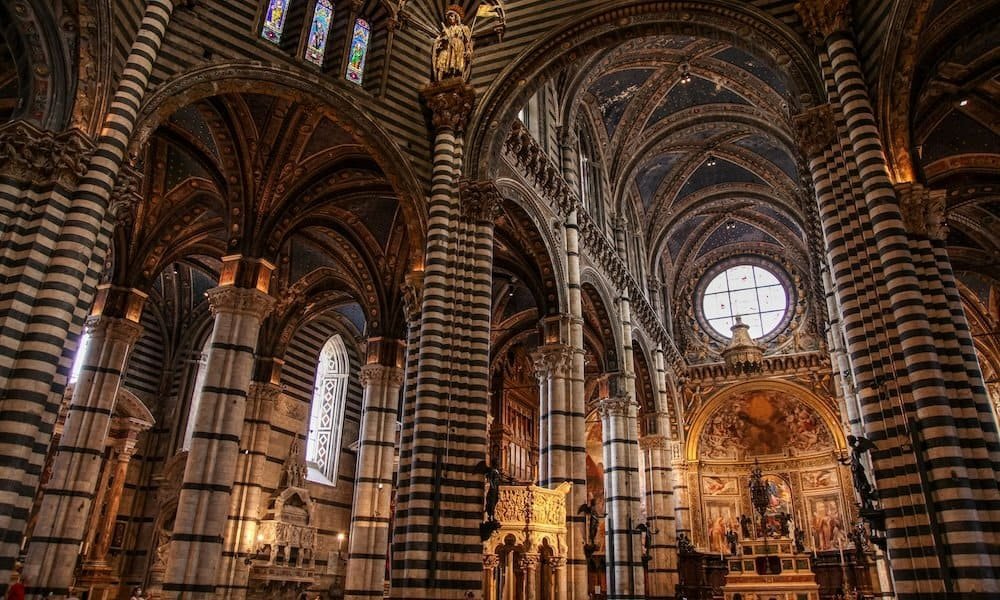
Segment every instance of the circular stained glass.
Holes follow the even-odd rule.
[[[774,273],[762,267],[748,264],[740,264],[727,268],[713,277],[702,292],[702,308],[705,321],[716,332],[726,338],[732,337],[731,329],[738,315],[749,327],[749,335],[755,339],[762,338],[773,332],[784,322],[789,302],[788,293],[785,286]]]

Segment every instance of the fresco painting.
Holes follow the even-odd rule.
[[[809,512],[808,518],[812,534],[812,540],[815,548],[820,551],[836,549],[847,545],[847,533],[839,494],[826,494],[807,498],[806,505]]]
[[[776,391],[753,391],[742,394],[723,403],[716,412],[709,417],[699,439],[699,457],[706,459],[728,459],[735,460],[758,456],[790,454],[794,456],[818,453],[834,447],[833,437],[817,412],[806,403],[785,393]]]

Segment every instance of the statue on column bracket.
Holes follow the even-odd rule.
[[[442,23],[442,28],[434,43],[432,52],[434,81],[438,82],[452,78],[459,78],[465,81],[469,81],[473,51],[473,41],[471,29],[463,23],[464,11],[460,6],[450,5],[445,12],[445,23]]]
[[[864,465],[861,460],[862,456],[876,447],[868,438],[849,435],[848,442],[852,449],[849,457],[839,459],[842,464],[850,466],[854,487],[858,494],[863,512],[870,512],[875,510],[874,502],[877,498],[877,493],[868,478]]]
[[[598,548],[596,541],[599,525],[599,521],[608,515],[599,515],[596,506],[596,501],[592,498],[589,503],[581,505],[576,514],[584,514],[587,516],[588,530],[588,537],[584,547],[585,553],[589,556],[593,554]]]

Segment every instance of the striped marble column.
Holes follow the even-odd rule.
[[[345,595],[346,600],[359,600],[383,596],[388,547],[396,431],[401,389],[404,377],[403,362],[403,343],[397,340],[376,338],[368,341],[367,354],[370,362],[361,368],[361,380],[364,390],[363,410],[361,423],[350,533]]]
[[[189,598],[215,594],[220,578],[219,569],[239,453],[259,331],[262,322],[276,301],[266,292],[273,266],[268,263],[234,256],[224,258],[220,286],[208,291],[210,306],[215,319],[209,349],[206,373],[179,499],[163,587],[165,598]]]
[[[658,345],[653,354],[655,373],[654,382],[658,411],[652,419],[647,434],[639,440],[641,449],[645,457],[645,502],[647,518],[646,522],[652,533],[647,570],[647,595],[649,599],[672,598],[678,579],[676,540],[676,524],[674,500],[672,461],[670,438],[671,426],[666,407],[675,403],[675,399],[670,397],[664,353],[662,347]]]
[[[567,434],[568,455],[567,474],[574,485],[567,499],[567,538],[569,547],[566,566],[567,596],[568,600],[585,600],[589,598],[587,560],[584,549],[587,538],[586,516],[577,514],[577,509],[588,502],[586,483],[586,422],[585,360],[578,214],[576,208],[567,215],[563,227],[566,260],[569,340],[568,344],[573,352],[570,381],[569,409],[574,414],[584,414],[584,419],[574,419]],[[579,207],[579,164],[577,135],[572,127],[562,126],[561,141],[563,174],[570,189],[576,193],[575,205]]]
[[[431,112],[435,131],[431,194],[428,205],[428,228],[423,283],[418,371],[413,413],[405,415],[412,438],[406,441],[406,465],[400,468],[392,567],[392,597],[412,599],[436,597],[462,598],[466,592],[479,593],[482,577],[480,525],[483,519],[483,477],[475,468],[486,460],[489,371],[493,246],[493,221],[500,196],[492,182],[460,182],[462,158],[462,133],[474,101],[474,90],[461,80],[449,80],[428,86],[423,93]]]
[[[96,145],[69,131],[69,145],[57,144],[58,151],[44,158],[37,147],[0,167],[0,211],[26,226],[4,231],[2,262],[7,281],[0,290],[0,391],[0,592],[4,591],[16,558],[54,422],[56,409],[70,368],[72,347],[95,296],[99,274],[104,264],[112,228],[106,214],[136,121],[136,116],[147,90],[149,77],[174,8],[174,0],[147,0],[141,21]],[[43,170],[71,171],[71,178],[54,177],[47,181],[32,181],[39,171],[30,165],[32,156],[42,159]],[[8,168],[27,165],[34,174],[29,177],[19,176]]]
[[[609,599],[641,599],[645,597],[644,576],[641,541],[636,531],[640,515],[640,488],[638,462],[639,447],[637,441],[637,404],[628,396],[620,395],[601,400],[597,407],[602,419],[603,432],[606,526],[607,591]]]
[[[90,336],[68,411],[65,427],[53,463],[52,474],[40,507],[36,526],[29,544],[25,570],[34,593],[65,594],[72,582],[102,466],[111,421],[128,356],[142,330],[138,323],[146,295],[135,291],[108,287],[102,289],[96,308],[98,312],[90,318],[87,328]]]
[[[878,278],[891,313],[887,316],[899,350],[873,364],[863,355],[883,352],[866,340],[868,321],[848,323],[849,307],[859,294],[858,288],[847,285],[843,270],[872,268],[836,251],[842,219],[834,220],[837,199],[831,197],[831,178],[825,152],[810,156],[828,244],[839,261],[831,260],[845,314],[845,332],[858,386],[864,430],[877,447],[872,456],[882,507],[886,512],[889,553],[898,598],[988,598],[1000,594],[1000,552],[997,548],[995,526],[1000,498],[995,425],[983,423],[975,399],[981,376],[969,369],[954,329],[951,311],[938,309],[945,297],[932,247],[917,240],[905,227],[896,190],[892,186],[879,133],[857,51],[848,28],[849,3],[811,0],[796,5],[807,27],[824,42],[821,63],[827,74],[830,96],[848,134],[840,139],[855,169],[860,210],[870,221],[870,246],[882,262]]]
[[[572,447],[569,441],[574,419],[584,419],[585,415],[572,411],[569,402],[572,391],[571,380],[573,351],[567,344],[544,344],[532,353],[535,373],[539,383],[539,446],[538,485],[545,487],[555,487],[573,478],[570,469]]]
[[[247,393],[246,414],[240,439],[240,450],[238,454],[228,519],[224,536],[223,556],[217,593],[224,598],[243,598],[249,585],[250,566],[245,563],[246,558],[255,554],[257,526],[265,508],[261,478],[267,462],[272,427],[271,420],[275,404],[280,396],[280,373],[283,361],[261,356],[257,361],[255,372]]]
[[[673,592],[677,583],[677,567],[676,544],[672,529],[674,525],[669,444],[666,436],[655,434],[643,436],[639,440],[639,446],[645,458],[646,503],[647,527],[651,530],[652,542],[649,549],[649,559],[646,566],[648,591],[646,598],[650,600],[673,598]]]

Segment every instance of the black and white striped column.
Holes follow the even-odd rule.
[[[482,590],[482,546],[478,528],[483,519],[483,477],[475,468],[486,460],[492,279],[494,210],[499,203],[499,193],[491,182],[463,182],[461,187],[462,133],[474,100],[474,90],[461,80],[448,80],[430,86],[422,92],[431,110],[435,132],[431,195],[428,206],[428,229],[422,297],[420,343],[413,414],[403,415],[410,438],[403,441],[407,455],[401,458],[392,564],[392,597],[406,599],[456,597]]]
[[[573,351],[568,345],[555,343],[542,346],[533,352],[534,371],[539,383],[540,414],[539,419],[539,446],[538,485],[545,487],[554,487],[573,479],[570,470],[572,447],[569,441],[574,419],[579,418],[584,419],[586,415],[573,413],[569,401],[572,390],[571,382]]]
[[[217,593],[225,598],[243,598],[249,588],[250,566],[245,563],[246,557],[254,555],[258,543],[256,539],[257,527],[265,508],[261,474],[265,472],[272,429],[271,420],[275,405],[281,393],[279,381],[282,361],[272,358],[262,357],[257,360],[256,372],[247,392],[246,410],[230,504],[230,512],[224,536],[223,556]]]
[[[0,205],[18,220],[29,219],[30,225],[18,230],[16,246],[4,244],[2,259],[7,278],[0,292],[0,328],[4,333],[0,340],[0,462],[0,591],[5,589],[14,564],[54,422],[57,399],[62,394],[71,361],[72,341],[79,333],[95,295],[98,279],[108,248],[112,228],[106,214],[116,178],[124,160],[140,106],[174,6],[173,0],[147,0],[142,20],[121,75],[110,108],[84,174],[77,180],[75,192],[55,181],[39,184],[23,178],[0,177]],[[82,143],[65,147],[69,155],[87,145]],[[51,162],[62,162],[60,155],[52,155]]]
[[[241,257],[225,257],[220,285],[207,293],[215,320],[209,349],[206,373],[179,499],[163,587],[165,598],[188,598],[214,594],[220,581],[219,567],[235,478],[259,331],[263,320],[276,302],[266,291],[273,266],[263,261],[246,260]]]
[[[654,350],[653,359],[656,375],[654,383],[657,396],[657,413],[652,416],[647,434],[638,441],[645,460],[645,504],[647,517],[646,522],[652,536],[649,551],[649,560],[646,566],[647,576],[647,597],[651,599],[660,598],[672,598],[678,579],[678,570],[676,544],[676,523],[674,502],[673,479],[669,413],[664,412],[666,407],[674,403],[675,399],[670,397],[663,348],[659,346]]]
[[[627,394],[601,400],[597,407],[602,419],[603,433],[606,525],[607,597],[611,599],[641,599],[645,597],[644,574],[641,543],[636,527],[640,521],[640,475],[638,467],[639,447],[637,441],[637,405]]]
[[[373,339],[368,341],[367,353],[370,360],[380,361],[364,365],[361,369],[361,382],[364,389],[363,411],[361,424],[350,533],[345,595],[346,600],[362,600],[366,598],[382,598],[384,590],[386,558],[388,554],[389,532],[397,422],[401,387],[404,379],[402,343],[396,340]]]
[[[811,0],[797,5],[804,22],[823,42],[821,61],[838,122],[845,133],[831,149],[811,152],[810,161],[830,256],[831,269],[843,315],[846,341],[856,380],[864,433],[877,444],[872,459],[881,502],[887,518],[887,533],[892,573],[898,598],[988,598],[1000,593],[1000,555],[993,526],[1000,502],[995,425],[984,425],[974,399],[982,377],[968,368],[932,248],[905,228],[898,195],[892,184],[857,51],[848,28],[848,3]],[[859,223],[867,228],[845,234],[845,223]],[[892,340],[894,348],[879,348],[873,339]],[[881,301],[888,314],[871,314]],[[865,240],[867,251],[856,252],[858,241]],[[926,207],[924,201],[913,204],[921,211]],[[862,257],[876,257],[874,265]]]
[[[110,425],[128,356],[142,330],[138,323],[145,295],[136,291],[105,287],[96,308],[102,312],[90,318],[87,328],[90,336],[68,411],[65,428],[53,463],[52,476],[47,485],[32,538],[29,543],[25,571],[33,591],[39,594],[65,594],[72,583],[104,459]]]
[[[568,344],[573,351],[568,408],[572,414],[583,414],[584,418],[571,420],[566,436],[568,448],[567,474],[574,485],[567,497],[567,545],[567,600],[585,600],[589,598],[587,560],[583,545],[587,543],[586,516],[577,514],[578,508],[588,502],[586,482],[586,414],[585,361],[578,212],[579,202],[579,164],[577,135],[572,126],[563,125],[561,133],[562,171],[570,190],[576,194],[572,204],[576,207],[567,216],[563,226],[566,260],[569,340]]]

